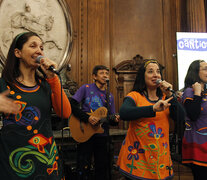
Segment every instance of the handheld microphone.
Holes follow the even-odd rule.
[[[58,75],[59,75],[59,72],[53,67],[55,66],[50,65],[52,66],[48,66],[50,67],[46,70],[48,70]],[[40,55],[36,58],[36,63],[40,64],[40,60],[45,57]]]
[[[205,83],[204,86],[204,93],[207,93],[207,83]]]
[[[161,79],[157,79],[156,82],[157,86],[158,85],[163,81]],[[170,91],[173,93],[175,93],[175,91],[169,87],[165,90]]]
[[[107,83],[109,82],[109,78],[107,78],[105,79]]]

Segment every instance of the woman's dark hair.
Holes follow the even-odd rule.
[[[20,76],[21,72],[20,73],[19,66],[20,62],[19,58],[16,57],[14,52],[16,48],[20,50],[22,49],[24,44],[27,42],[30,37],[35,36],[39,37],[41,39],[38,34],[37,34],[33,32],[24,32],[19,34],[18,34],[13,40],[8,52],[7,59],[5,63],[5,65],[2,71],[2,76],[7,83],[11,86],[13,86],[13,83],[16,82],[16,78]],[[36,80],[40,78],[37,74],[36,72],[35,75]]]
[[[158,60],[152,59],[148,59],[142,64],[141,64],[140,68],[138,70],[132,91],[136,91],[143,95],[146,94],[144,95],[148,96],[148,94],[145,81],[145,73],[147,65],[151,63],[155,63],[159,66],[161,77],[162,80],[162,69],[163,69],[161,65],[156,61]],[[162,97],[162,92],[160,88],[158,86],[157,91],[157,95],[158,97]]]
[[[185,83],[184,89],[185,89],[192,86],[195,82],[201,82],[201,80],[199,76],[200,67],[200,63],[202,62],[206,62],[203,60],[197,60],[193,61],[190,65],[188,69],[187,74],[185,78],[184,85]]]

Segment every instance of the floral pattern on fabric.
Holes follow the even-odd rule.
[[[169,119],[169,109],[164,110],[166,111],[156,113],[156,116],[150,117],[145,117],[130,121],[129,126],[126,137],[123,142],[122,145],[117,163],[120,171],[122,173],[128,177],[134,179],[152,180],[159,179],[165,179],[173,175],[172,164],[169,147]],[[136,107],[139,103],[139,107],[154,105],[150,102],[145,97],[136,92],[132,92],[127,95],[135,101]]]
[[[145,150],[140,148],[139,150],[139,146],[140,144],[137,140],[135,143],[134,141],[134,146],[129,146],[128,148],[129,154],[127,158],[128,160],[132,160],[132,163],[131,164],[127,164],[127,165],[131,170],[130,172],[131,174],[133,169],[138,169],[133,165],[134,163],[134,159],[137,160],[139,159],[139,157],[138,153],[144,153],[145,151]]]

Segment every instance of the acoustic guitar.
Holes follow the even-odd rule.
[[[99,124],[93,125],[90,123],[81,122],[79,119],[72,114],[69,119],[69,126],[71,135],[74,140],[81,143],[84,142],[85,142],[90,139],[90,137],[97,133],[103,133],[104,131],[104,130],[101,126],[103,122],[107,121],[107,108],[105,107],[101,107],[99,108],[93,112],[87,114],[100,118]]]

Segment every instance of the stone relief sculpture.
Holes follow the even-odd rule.
[[[40,35],[44,43],[44,50],[45,56],[53,60],[58,64],[58,68],[61,72],[61,76],[63,77],[63,83],[64,89],[68,92],[68,96],[70,96],[76,91],[77,87],[77,83],[70,79],[70,73],[68,69],[68,64],[69,58],[71,54],[72,48],[72,24],[71,20],[70,11],[65,1],[66,0],[0,0],[0,66],[0,73],[5,61],[7,55],[8,49],[14,37],[18,34],[25,31],[31,31],[35,32]]]
[[[8,0],[2,0],[0,3],[0,56],[1,64],[3,65],[8,52],[8,48],[12,40],[18,33],[26,31],[32,31],[38,33],[43,40],[44,46],[45,55],[53,60],[58,64],[58,68],[63,67],[67,62],[71,53],[72,45],[72,25],[71,21],[70,12],[64,0]]]

